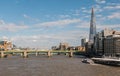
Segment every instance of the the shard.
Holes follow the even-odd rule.
[[[95,20],[94,9],[92,7],[91,15],[90,28],[89,38],[89,42],[94,43],[94,37],[96,34],[96,25]]]

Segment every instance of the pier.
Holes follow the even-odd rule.
[[[96,63],[104,64],[113,65],[120,65],[120,59],[118,58],[92,58],[92,60]]]

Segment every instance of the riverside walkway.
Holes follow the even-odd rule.
[[[92,60],[96,63],[104,64],[115,65],[120,65],[120,58],[92,58]]]

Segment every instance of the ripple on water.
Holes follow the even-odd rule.
[[[39,56],[37,57],[33,56],[29,56],[29,58],[24,59],[21,57],[16,57],[6,58],[0,59],[0,76],[17,76],[15,75],[20,76],[120,76],[120,67],[109,66],[96,64],[85,64],[81,62],[83,60],[79,57],[76,57],[70,58],[66,56],[62,56],[64,55],[60,56],[54,56],[50,58],[49,58],[46,56]]]

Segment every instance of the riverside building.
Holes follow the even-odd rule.
[[[99,56],[103,56],[103,55],[107,57],[119,57],[120,55],[120,32],[118,31],[113,30],[109,29],[105,29],[102,31],[97,33],[95,37],[95,41],[94,39],[95,43],[94,41],[95,51],[95,55]]]
[[[115,34],[107,36],[104,40],[104,55],[108,57],[120,57],[120,34],[118,35],[119,34]]]

